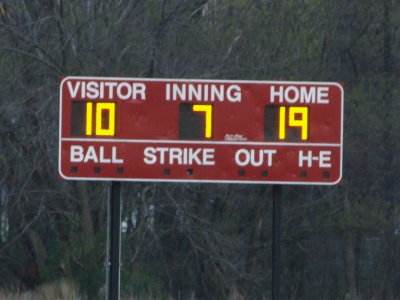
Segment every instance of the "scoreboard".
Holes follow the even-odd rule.
[[[263,183],[296,184],[337,184],[341,179],[342,171],[343,117],[343,89],[339,83],[322,82],[261,81],[156,79],[95,77],[65,77],[60,83],[59,174],[63,179],[198,182]]]

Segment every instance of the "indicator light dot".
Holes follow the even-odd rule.
[[[300,173],[300,177],[305,178],[307,177],[307,172],[305,171],[301,171]]]

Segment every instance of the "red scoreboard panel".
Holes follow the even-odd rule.
[[[337,184],[342,176],[343,109],[343,90],[341,84],[324,82],[248,81],[159,79],[88,77],[65,77],[60,84],[60,110],[59,173],[64,179],[197,182],[266,183],[293,184]]]

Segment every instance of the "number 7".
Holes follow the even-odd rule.
[[[212,136],[212,105],[193,105],[193,106],[192,110],[195,112],[205,112],[205,130],[204,134],[205,138],[211,138]]]

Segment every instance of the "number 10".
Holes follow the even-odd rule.
[[[112,102],[88,102],[79,100],[77,101],[72,101],[71,112],[71,132],[72,136],[115,136],[116,124],[116,103]]]
[[[95,104],[95,135],[102,136],[115,136],[115,103],[109,102],[99,102]],[[86,105],[86,132],[85,130],[86,135],[93,135],[93,102],[87,102]]]

